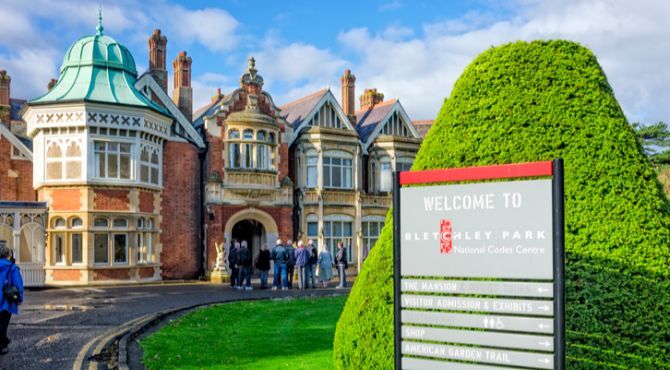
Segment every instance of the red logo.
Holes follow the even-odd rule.
[[[440,254],[449,254],[452,250],[452,224],[450,220],[444,219],[440,221]]]

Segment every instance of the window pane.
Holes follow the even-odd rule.
[[[243,138],[246,139],[253,139],[253,131],[250,129],[245,129],[243,133]]]
[[[127,260],[127,254],[126,256],[127,249],[126,234],[114,234],[113,238],[114,240],[114,263],[125,263]]]
[[[342,232],[342,223],[340,222],[333,222],[333,236],[337,237],[341,237],[343,235]]]
[[[65,263],[64,238],[62,234],[53,234],[54,257],[54,263]]]
[[[344,222],[343,225],[343,236],[351,237],[352,235],[352,223],[350,222]]]
[[[95,234],[94,239],[94,263],[109,263],[108,256],[108,241],[107,234]]]
[[[140,176],[141,181],[147,183],[145,182],[149,182],[149,167],[146,165],[141,165]]]
[[[46,169],[46,173],[47,179],[61,179],[62,177],[62,162],[50,162],[52,163],[47,163]]]
[[[316,222],[308,222],[307,225],[307,236],[310,237],[317,237],[318,235],[318,223]]]
[[[344,169],[343,167],[344,175],[344,180],[343,187],[348,188],[352,188],[352,168],[350,167],[345,167]]]
[[[118,156],[115,154],[109,154],[107,155],[108,159],[108,172],[106,177],[111,178],[118,178]]]
[[[379,234],[379,223],[377,222],[371,222],[370,225],[370,231],[369,235],[372,236],[378,236]]]
[[[106,170],[105,161],[106,157],[104,153],[96,153],[96,173],[98,177],[106,177]]]
[[[330,187],[331,185],[331,168],[329,163],[327,163],[324,159],[323,172],[323,186],[326,187]]]
[[[120,173],[120,177],[124,179],[129,179],[130,177],[130,156],[127,154],[122,154],[120,159],[121,159]]]
[[[333,158],[332,157],[331,162],[334,166],[337,165],[337,166],[341,165],[342,161],[340,158]]]
[[[228,135],[229,139],[239,139],[240,137],[239,131],[237,130],[229,130],[229,134]]]
[[[324,221],[324,236],[330,236],[331,234],[331,222],[326,221],[325,223]]]
[[[71,238],[72,258],[72,263],[82,263],[83,261],[82,246],[82,234],[77,233],[73,234],[72,234]]]
[[[159,170],[156,168],[152,168],[151,171],[151,183],[156,184],[160,183],[159,182]]]
[[[118,143],[107,143],[107,151],[110,152],[118,152]]]
[[[262,141],[264,141],[266,138],[266,132],[261,130],[257,132],[257,140]]]
[[[316,166],[308,166],[307,169],[307,187],[309,188],[313,188],[317,187],[317,181],[318,183],[317,176],[317,172],[318,170]]]
[[[362,222],[361,227],[362,230],[361,231],[363,236],[365,237],[369,235],[369,223],[367,222]]]
[[[96,220],[95,218],[94,226],[97,227],[108,227],[108,220],[103,218],[97,218]]]
[[[145,147],[144,147],[141,152],[140,159],[145,162],[149,162],[149,153],[147,148]]]
[[[130,153],[130,151],[131,145],[127,143],[122,143],[124,144],[120,144],[120,149],[121,153]]]
[[[159,158],[157,150],[152,153],[151,159],[151,163],[155,165],[158,165],[159,163]]]
[[[80,227],[84,226],[83,225],[83,222],[81,218],[74,218],[71,223],[73,228]]]
[[[382,191],[387,192],[391,190],[391,164],[388,162],[382,162],[380,168],[380,177],[381,175],[380,184],[380,191]]]
[[[128,222],[127,219],[120,218],[118,219],[114,219],[113,223],[113,227],[116,228],[125,228],[128,226]]]
[[[342,177],[342,168],[338,166],[338,167],[333,166],[332,169],[332,187],[341,187],[343,186]]]

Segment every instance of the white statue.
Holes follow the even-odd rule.
[[[214,270],[220,270],[224,271],[226,270],[225,257],[225,248],[224,243],[215,243],[216,250],[217,252],[217,256],[214,268]]]

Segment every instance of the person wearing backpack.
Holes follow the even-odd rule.
[[[295,266],[296,262],[295,255],[295,247],[293,247],[293,242],[289,239],[287,242],[286,250],[287,260],[286,264],[287,276],[288,281],[287,282],[288,289],[292,289],[292,285],[293,283]]]
[[[286,265],[287,257],[286,250],[282,243],[281,239],[276,240],[276,245],[273,249],[271,254],[271,258],[274,262],[274,271],[273,286],[272,290],[278,290],[281,284],[282,290],[287,290],[287,276]]]
[[[237,261],[240,271],[240,277],[238,281],[238,290],[254,290],[251,286],[251,277],[252,257],[250,252],[247,246],[247,242],[245,239],[241,244],[241,248],[238,250]]]
[[[267,289],[267,285],[268,273],[270,266],[271,253],[267,248],[266,244],[261,245],[261,249],[256,257],[255,263],[255,267],[260,271],[260,289]]]
[[[23,301],[23,282],[19,267],[15,265],[11,250],[5,245],[0,245],[0,278],[3,283],[2,290],[2,295],[0,298],[0,355],[6,354],[8,345],[11,342],[7,336],[7,331],[12,314],[18,314],[18,307]]]
[[[308,264],[306,271],[307,275],[306,280],[306,285],[308,289],[310,286],[310,276],[311,278],[311,288],[316,288],[316,266],[318,262],[318,257],[317,250],[312,239],[309,239],[306,248],[309,253],[309,257]]]

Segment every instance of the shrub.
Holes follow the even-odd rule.
[[[566,308],[568,369],[634,368],[670,368],[670,208],[651,166],[638,143],[595,56],[586,48],[569,41],[514,42],[489,49],[476,58],[457,81],[450,97],[445,101],[437,119],[421,147],[413,166],[413,170],[550,160],[559,156],[565,160],[566,261]],[[334,352],[336,368],[366,368],[393,368],[393,346],[392,223],[389,216],[377,245],[372,250],[353,288],[337,326]]]

